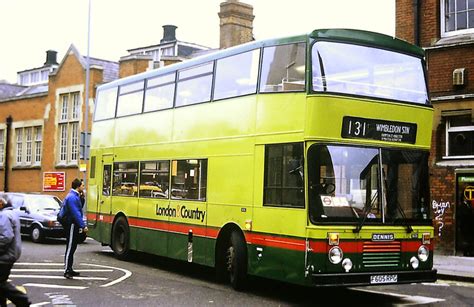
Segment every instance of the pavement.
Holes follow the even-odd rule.
[[[474,257],[464,257],[454,256],[436,255],[435,253],[434,260],[434,267],[438,272],[438,279],[453,280],[470,282],[474,282]]]

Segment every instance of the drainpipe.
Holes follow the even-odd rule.
[[[13,120],[11,115],[6,118],[6,130],[5,149],[5,153],[4,174],[4,191],[7,192],[9,191],[9,185],[8,187],[9,180],[9,176],[8,178],[9,172],[9,158],[10,144],[11,130],[12,122]]]
[[[413,0],[414,24],[413,22],[414,28],[414,44],[418,46],[420,46],[420,5],[421,4],[419,0]]]

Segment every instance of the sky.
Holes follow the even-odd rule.
[[[219,47],[219,5],[225,0],[91,0],[90,56],[106,60],[117,61],[128,54],[126,50],[140,47],[158,44],[163,35],[163,25],[170,24],[177,26],[176,35],[178,40],[215,48]],[[16,72],[43,66],[46,59],[46,50],[54,50],[58,52],[58,63],[62,60],[69,46],[73,44],[83,56],[87,56],[87,36],[89,0],[0,0],[0,29],[1,33],[0,58],[0,79],[12,83],[17,81]],[[379,32],[390,35],[395,34],[395,0],[240,0],[254,7],[253,33],[256,40],[303,34],[318,28],[353,28]]]

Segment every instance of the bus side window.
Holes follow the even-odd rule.
[[[217,60],[216,68],[216,74],[214,94],[214,100],[250,94],[255,94],[256,90],[260,50],[258,49]]]
[[[94,120],[96,121],[101,120],[114,118],[115,116],[117,97],[118,87],[115,87],[103,90],[100,90],[97,94],[96,103],[96,107],[94,115],[95,116]]]
[[[114,164],[113,183],[112,194],[115,196],[131,196],[138,197],[137,181],[138,183],[138,162],[119,162]]]
[[[264,187],[264,206],[291,207],[304,208],[304,181],[303,148],[303,143],[292,143],[286,144],[267,145],[265,149],[265,164]]]
[[[277,46],[265,47],[263,53],[263,59],[261,73],[260,92],[305,91],[305,55],[306,43],[297,43],[295,44],[290,44]]]
[[[213,62],[179,71],[178,74],[178,81],[176,93],[176,100],[175,105],[176,107],[210,101],[213,75],[214,62]]]
[[[207,159],[191,159],[187,160],[172,160],[171,197],[173,199],[180,199],[193,200],[206,201],[207,183]]]
[[[140,176],[139,197],[152,198],[168,198],[169,192],[169,169],[170,161],[146,161],[140,163]]]
[[[103,174],[102,194],[102,195],[106,196],[110,196],[111,186],[111,165],[104,165]]]

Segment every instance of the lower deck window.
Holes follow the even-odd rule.
[[[182,199],[191,200],[206,201],[207,183],[207,159],[190,159],[188,160],[173,160],[172,163],[171,192],[171,199]]]
[[[268,206],[291,207],[304,208],[304,184],[303,143],[293,143],[287,144],[267,145],[265,149],[265,171],[264,194],[264,205]]]

